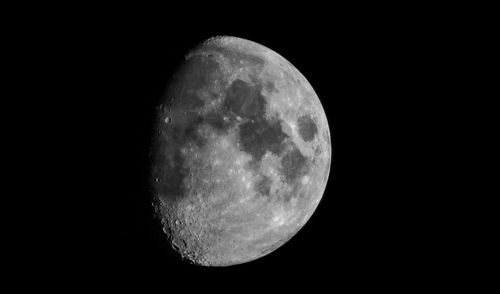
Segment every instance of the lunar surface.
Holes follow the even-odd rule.
[[[155,210],[172,245],[184,258],[196,264],[206,266],[228,266],[252,261],[270,253],[292,238],[306,223],[315,210],[324,193],[330,170],[331,154],[330,134],[327,119],[319,99],[306,78],[290,63],[274,51],[254,42],[234,37],[215,37],[204,42],[187,54],[184,63],[175,74],[158,110],[157,134],[154,140],[152,167],[152,181]]]

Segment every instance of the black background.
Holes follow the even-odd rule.
[[[137,282],[152,285],[167,283],[195,284],[200,279],[224,280],[225,285],[242,280],[289,285],[308,283],[333,287],[369,287],[376,285],[414,284],[439,278],[445,263],[449,262],[439,241],[444,231],[434,221],[439,204],[433,196],[442,191],[431,188],[438,165],[429,166],[428,150],[434,148],[436,132],[429,132],[432,117],[441,110],[436,101],[442,93],[435,86],[443,81],[441,74],[446,63],[447,49],[441,45],[449,35],[446,27],[428,27],[420,18],[404,13],[389,16],[355,12],[347,14],[338,12],[321,15],[306,12],[300,17],[278,18],[238,22],[237,15],[217,26],[210,20],[196,22],[194,17],[176,17],[174,12],[155,18],[130,16],[115,18],[106,14],[97,20],[85,19],[57,34],[58,44],[52,53],[60,60],[59,82],[65,99],[54,104],[61,117],[55,123],[67,136],[62,136],[59,152],[66,159],[58,174],[70,199],[59,209],[70,221],[58,222],[60,242],[53,247],[65,278],[76,277],[83,280],[125,283]],[[250,263],[222,268],[204,268],[182,261],[169,245],[159,223],[153,216],[149,186],[149,154],[156,108],[172,74],[190,49],[206,39],[218,35],[236,36],[254,41],[274,50],[291,62],[308,80],[318,95],[328,118],[333,149],[330,177],[324,196],[313,216],[294,238],[273,253]]]

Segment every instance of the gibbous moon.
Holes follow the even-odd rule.
[[[321,102],[306,78],[287,60],[272,50],[254,42],[239,38],[222,36],[209,39],[187,54],[184,63],[174,75],[158,111],[157,130],[153,148],[152,181],[156,211],[171,244],[183,257],[198,265],[209,266],[228,266],[252,261],[272,252],[289,240],[304,226],[315,210],[324,193],[330,170],[331,154],[330,131]]]

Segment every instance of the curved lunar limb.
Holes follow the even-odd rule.
[[[188,54],[184,64],[174,76],[159,111],[152,169],[156,211],[173,246],[182,256],[199,265],[212,266],[224,266],[244,263],[261,257],[275,250],[294,236],[313,214],[324,192],[330,169],[331,153],[330,134],[327,119],[319,99],[308,81],[294,66],[275,52],[257,43],[234,37],[215,37],[204,42]]]

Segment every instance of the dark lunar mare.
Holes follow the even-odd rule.
[[[317,133],[317,127],[315,123],[309,115],[303,115],[299,117],[297,121],[299,129],[299,133],[303,139],[304,141],[308,142],[313,140]]]
[[[222,106],[223,112],[243,118],[244,120],[240,126],[239,139],[242,146],[242,150],[253,156],[253,161],[259,162],[268,150],[278,156],[284,149],[284,140],[288,137],[282,130],[279,120],[269,120],[265,118],[265,111],[267,106],[267,102],[264,96],[262,96],[262,86],[260,83],[250,84],[237,78],[226,91],[226,97]]]
[[[266,103],[265,98],[260,94],[261,86],[253,86],[237,78],[226,91],[226,99],[225,99],[222,107],[223,111],[230,112],[236,115],[244,118],[255,119],[262,119],[265,111]]]
[[[304,175],[306,171],[307,158],[306,158],[294,144],[292,150],[288,151],[285,155],[281,160],[281,165],[282,169],[281,171],[284,176],[287,183],[291,184],[300,177]]]
[[[294,198],[302,196],[302,194],[298,194],[301,186],[300,179],[308,173],[308,165],[310,161],[302,154],[295,144],[292,144],[293,148],[284,155],[281,160],[281,173],[283,174],[285,182],[291,187],[292,187],[292,191],[281,196],[283,202],[287,202]]]
[[[185,160],[179,149],[190,143],[200,148],[204,148],[208,142],[198,132],[201,125],[210,125],[216,132],[225,133],[235,124],[237,116],[247,119],[242,126],[241,139],[245,150],[259,160],[267,150],[277,153],[282,149],[280,145],[286,135],[281,132],[281,128],[278,122],[267,122],[264,117],[266,103],[265,98],[261,95],[262,85],[251,85],[241,80],[237,80],[227,87],[225,100],[220,111],[215,111],[202,115],[198,112],[207,102],[199,97],[198,92],[209,94],[209,98],[217,98],[217,93],[210,92],[208,85],[218,78],[223,86],[225,80],[218,63],[209,56],[205,55],[192,55],[174,76],[164,102],[164,109],[173,109],[184,116],[182,124],[177,124],[173,120],[170,124],[163,121],[167,113],[160,113],[159,128],[159,133],[154,150],[155,156],[155,163],[153,171],[154,187],[163,197],[173,201],[177,201],[185,196],[184,178],[188,175],[188,171],[185,167]],[[253,66],[261,66],[265,63],[261,58],[217,47],[213,47],[212,49],[221,53],[234,64],[242,60]]]
[[[260,161],[267,151],[269,151],[277,155],[281,153],[285,146],[283,142],[287,135],[282,132],[280,123],[278,121],[270,122],[263,120],[258,120],[254,121],[251,121],[244,123],[240,126],[240,141],[242,145],[242,150],[253,156],[253,160]]]
[[[239,141],[241,144],[241,150],[253,156],[249,165],[251,168],[258,169],[261,160],[267,151],[279,156],[286,152],[281,160],[281,172],[284,176],[286,183],[293,187],[293,192],[283,196],[283,201],[289,201],[297,191],[299,185],[298,181],[303,175],[307,174],[307,168],[308,160],[291,140],[286,140],[288,136],[282,130],[280,121],[276,119],[272,120],[266,119],[265,112],[267,105],[267,101],[262,95],[262,84],[258,83],[255,78],[251,78],[254,83],[252,84],[237,79],[228,87],[222,109],[223,113],[228,116],[232,115],[241,117],[243,120],[239,127]],[[316,126],[310,117],[303,116],[299,123],[302,127],[301,135],[306,140],[312,140],[317,132]],[[272,181],[269,177],[261,175],[260,179],[256,181],[255,188],[256,192],[264,196],[269,196],[272,183]]]
[[[202,149],[206,146],[207,142],[198,132],[201,125],[207,125],[223,135],[238,122],[237,117],[242,119],[239,126],[239,141],[242,150],[252,156],[250,167],[258,168],[261,160],[267,151],[279,156],[286,150],[288,144],[294,144],[286,140],[288,136],[282,130],[280,121],[276,119],[267,120],[265,116],[267,105],[266,98],[261,94],[264,86],[268,90],[273,89],[273,85],[269,83],[262,85],[255,76],[251,76],[252,83],[237,79],[230,84],[225,86],[225,98],[219,110],[201,115],[199,111],[206,103],[198,96],[199,92],[207,93],[207,86],[215,79],[225,80],[217,62],[205,55],[194,55],[175,76],[173,86],[167,93],[167,98],[164,104],[166,109],[173,109],[180,113],[184,116],[182,124],[159,122],[159,136],[157,140],[155,173],[154,178],[158,179],[155,183],[155,189],[163,196],[175,202],[185,196],[186,188],[183,182],[189,171],[185,167],[185,160],[179,149],[190,143]],[[288,182],[292,182],[302,174],[306,159],[295,146],[283,158],[281,162],[283,174]],[[240,59],[257,66],[261,66],[264,62],[261,58],[250,55],[236,53],[230,50],[217,49],[236,63]],[[263,177],[257,185],[258,192],[264,195],[269,195],[271,181]],[[164,113],[160,115],[164,119],[168,114]]]

